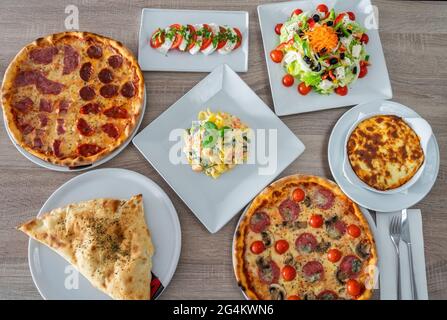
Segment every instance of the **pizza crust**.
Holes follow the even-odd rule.
[[[34,239],[48,246],[68,261],[97,288],[115,299],[150,299],[150,289],[152,262],[154,251],[149,231],[145,222],[142,195],[137,195],[126,201],[113,199],[96,199],[82,202],[53,210],[29,221],[17,228]]]
[[[11,62],[5,72],[1,90],[1,98],[4,116],[9,130],[16,144],[28,152],[37,157],[52,164],[69,167],[77,167],[91,164],[111,153],[123,143],[133,132],[141,114],[141,110],[144,97],[144,78],[137,61],[132,52],[128,49],[120,42],[103,36],[88,32],[67,31],[61,33],[53,34],[37,39],[20,50]],[[92,43],[98,43],[111,47],[123,57],[124,61],[130,61],[132,71],[138,79],[136,94],[132,99],[132,104],[131,109],[134,111],[129,119],[127,127],[113,143],[108,145],[104,150],[94,155],[86,157],[82,156],[59,158],[53,155],[46,154],[29,146],[24,140],[22,133],[16,125],[12,111],[12,100],[15,87],[14,82],[18,72],[21,71],[20,67],[28,58],[28,54],[32,49],[47,46],[53,44],[70,44],[70,40],[80,39]],[[80,98],[76,96],[75,100]]]
[[[307,175],[296,174],[279,179],[264,189],[252,202],[247,209],[240,221],[234,236],[233,245],[233,266],[237,280],[239,286],[247,298],[253,300],[261,299],[261,295],[257,293],[257,288],[255,288],[248,278],[245,267],[245,253],[247,249],[245,243],[245,239],[247,235],[250,219],[257,210],[270,202],[275,197],[275,193],[288,185],[297,185],[304,182],[314,182],[332,191],[337,196],[343,197],[353,205],[355,215],[366,232],[366,236],[371,244],[371,255],[367,263],[370,266],[377,266],[378,257],[374,239],[368,223],[366,219],[357,205],[344,195],[338,185],[331,181],[320,177]],[[362,294],[355,299],[360,300],[366,300],[371,298],[373,291],[365,288]]]

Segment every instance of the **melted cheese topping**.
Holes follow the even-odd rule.
[[[320,189],[330,190],[313,182],[298,182],[285,185],[281,190],[273,190],[273,198],[268,203],[265,199],[255,211],[267,213],[270,219],[270,224],[265,231],[272,242],[261,254],[254,254],[249,248],[254,241],[265,241],[263,233],[255,233],[248,226],[244,241],[244,267],[251,290],[255,291],[258,298],[263,300],[278,299],[285,299],[292,295],[297,295],[302,299],[316,299],[320,293],[326,290],[330,290],[336,293],[339,299],[353,299],[346,291],[346,284],[339,281],[336,276],[340,263],[346,255],[354,255],[362,261],[362,273],[355,279],[361,283],[365,282],[367,274],[364,268],[370,264],[370,257],[359,258],[358,247],[361,243],[368,243],[371,249],[374,245],[370,242],[368,237],[371,233],[367,224],[362,222],[355,214],[354,204],[346,196],[334,195],[334,201],[329,209],[321,209],[318,204],[322,201]],[[280,273],[277,284],[267,284],[261,281],[257,261],[261,258],[274,261],[281,271],[285,265],[292,265],[296,271],[296,277],[291,281],[286,281]],[[293,199],[293,191],[297,188],[303,189],[305,196],[304,200],[298,203],[300,211],[297,219],[291,222],[285,222],[278,209],[281,203],[288,199]],[[343,222],[346,227],[352,224],[360,227],[361,235],[355,239],[346,233],[336,239],[329,236],[327,225],[334,217]],[[324,275],[322,279],[312,282],[306,278],[302,270],[304,265],[311,261],[317,261],[323,265]],[[298,237],[304,233],[309,233],[314,236],[318,244],[316,250],[306,253],[298,250],[295,244]],[[284,254],[279,254],[275,249],[275,242],[281,239],[286,240],[290,247]],[[341,254],[340,260],[334,263],[329,261],[327,257],[327,251],[334,248],[340,250]],[[321,215],[325,223],[321,227],[317,228],[312,227],[309,222],[312,215]],[[271,287],[283,289],[283,296],[278,298],[276,293]]]
[[[424,153],[420,144],[419,138],[412,128],[399,117],[391,115],[379,115],[367,119],[361,122],[352,133],[348,141],[347,148],[348,155],[351,166],[358,177],[364,182],[375,189],[383,191],[398,188],[410,180],[416,173],[424,161]]]

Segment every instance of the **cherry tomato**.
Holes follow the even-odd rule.
[[[165,41],[165,35],[163,30],[159,29],[155,30],[150,39],[150,44],[152,48],[159,48]]]
[[[278,63],[280,63],[282,61],[283,57],[283,52],[279,50],[272,50],[270,54],[270,56],[273,62]]]
[[[292,295],[288,297],[287,300],[301,300],[299,296],[297,295]]]
[[[242,35],[239,29],[237,28],[233,28],[233,29],[235,32],[238,38],[238,40],[234,48],[232,49],[235,50],[240,47],[242,40]]]
[[[313,28],[315,24],[315,20],[314,22],[313,18],[311,18],[307,20],[308,23],[310,28]]]
[[[284,24],[280,23],[276,25],[275,28],[275,33],[278,35],[282,34],[281,33],[281,29],[283,25]]]
[[[359,237],[361,233],[361,229],[356,225],[352,224],[348,226],[347,231],[349,235],[355,238]]]
[[[301,82],[298,86],[298,90],[301,95],[307,95],[312,89],[312,87],[311,86],[307,86],[304,82]]]
[[[200,50],[202,51],[204,50],[212,44],[213,35],[212,30],[207,24],[203,24],[203,29],[205,29],[210,33],[209,37],[202,38],[202,44]]]
[[[356,18],[354,13],[352,12],[347,12],[348,15],[350,20],[353,21],[355,21]]]
[[[323,224],[323,219],[321,215],[312,215],[309,222],[312,227],[315,228],[320,228]]]
[[[329,261],[334,263],[340,260],[341,256],[341,252],[337,249],[333,248],[335,249],[330,249],[327,254],[328,259]]]
[[[345,87],[337,87],[335,90],[336,94],[337,94],[341,96],[346,96],[348,92],[348,90],[347,86],[343,86]]]
[[[296,15],[298,15],[302,13],[303,11],[300,9],[296,9],[292,12],[291,16]]]
[[[282,240],[278,240],[275,244],[275,249],[278,254],[282,254],[286,252],[289,248],[289,245],[287,241],[280,239]]]
[[[359,78],[362,78],[366,76],[368,72],[368,70],[366,66],[367,65],[363,65],[361,66],[360,67]]]
[[[171,49],[175,49],[179,47],[183,39],[183,37],[179,32],[181,29],[181,25],[179,24],[174,24],[169,27],[172,29],[173,29],[177,30],[175,36],[175,37],[171,46]]]
[[[258,254],[262,253],[265,249],[264,243],[261,241],[254,241],[251,246],[250,248],[251,250],[254,254]]]
[[[334,24],[335,25],[336,25],[344,18],[345,14],[346,13],[340,13],[336,18]]]
[[[216,50],[220,49],[225,46],[225,45],[227,42],[228,41],[224,38],[223,40],[219,41],[217,46]],[[220,33],[223,34],[227,31],[226,30],[224,27],[220,26],[219,29],[220,29]]]
[[[291,74],[287,74],[283,77],[282,81],[283,85],[287,87],[289,87],[293,85],[294,84],[294,80],[293,76],[289,75]]]
[[[305,199],[305,194],[303,190],[299,188],[297,188],[293,191],[292,196],[292,197],[295,202],[299,202]]]
[[[347,291],[351,296],[355,297],[359,295],[362,291],[362,287],[360,283],[356,280],[352,279],[349,279],[347,282]]]
[[[362,35],[360,41],[365,44],[368,44],[369,40],[369,36],[365,33],[363,34]]]
[[[289,265],[287,265],[283,267],[282,271],[282,275],[284,279],[284,280],[289,281],[293,280],[296,276],[296,272],[295,268]]]
[[[190,36],[190,41],[186,49],[189,51],[195,44],[196,42],[197,37],[195,28],[191,25],[187,25],[187,27],[189,31],[191,38]]]
[[[324,13],[327,13],[328,12],[328,8],[325,4],[321,4],[317,6],[317,11]]]

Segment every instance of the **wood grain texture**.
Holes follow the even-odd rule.
[[[447,185],[447,164],[445,160],[447,153],[447,70],[445,66],[447,39],[447,1],[372,1],[379,7],[379,29],[396,101],[412,107],[430,122],[439,143],[442,161],[438,180],[432,191],[417,207],[422,210],[429,295],[431,299],[447,299],[447,203],[444,198]],[[197,0],[121,1],[115,0],[106,2],[82,0],[59,1],[27,0],[1,0],[0,5],[0,73],[2,77],[9,62],[24,45],[43,35],[64,31],[65,6],[72,3],[79,8],[80,29],[106,35],[121,41],[136,54],[141,9],[147,7],[197,9],[246,10],[250,15],[249,71],[240,75],[268,106],[272,106],[272,102],[256,8],[261,1],[251,0],[229,0],[213,1]],[[51,172],[35,165],[20,155],[8,138],[4,126],[0,124],[0,299],[40,299],[29,272],[27,257],[28,238],[13,228],[21,222],[35,216],[44,202],[56,188],[77,174]],[[178,268],[171,283],[163,295],[163,299],[242,299],[241,294],[236,284],[232,269],[231,250],[232,237],[238,216],[216,234],[210,235],[186,206],[131,144],[122,153],[102,167],[119,167],[136,171],[151,178],[167,192],[178,212],[182,228],[182,252]],[[282,176],[299,172],[331,177],[327,161],[327,145],[329,135],[336,120],[349,108],[343,108],[312,113],[282,117],[283,122],[306,144],[306,152],[284,171]],[[152,121],[207,74],[144,72],[149,100],[141,129]]]

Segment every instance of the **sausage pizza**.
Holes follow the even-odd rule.
[[[240,221],[234,240],[234,266],[238,284],[249,299],[368,299],[372,293],[369,285],[377,262],[375,243],[369,226],[358,206],[345,196],[336,184],[323,178],[313,176],[293,175],[279,180],[268,187],[255,198]]]
[[[144,91],[144,81],[141,71],[133,54],[119,42],[102,36],[86,32],[63,32],[38,39],[22,49],[13,60],[6,71],[1,90],[4,115],[10,132],[17,143],[30,153],[46,161],[59,165],[73,167],[90,164],[113,151],[127,139],[134,129],[142,107]]]

